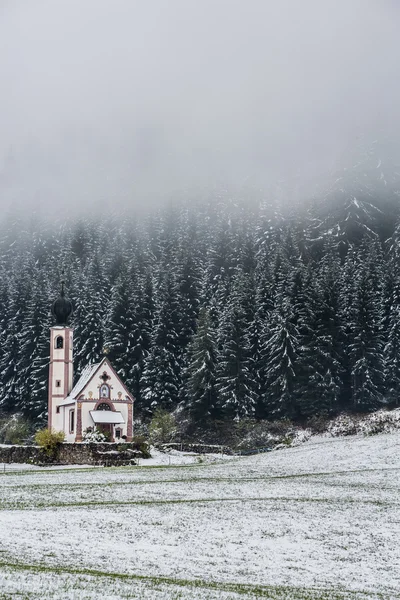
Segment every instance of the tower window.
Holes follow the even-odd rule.
[[[56,380],[55,385],[57,388],[61,387],[61,380]]]
[[[75,412],[74,410],[70,410],[69,413],[69,425],[70,433],[73,433],[74,431],[74,422]]]
[[[62,336],[57,336],[55,340],[55,348],[58,349],[63,349],[64,345],[64,340]]]
[[[57,406],[56,409],[56,413],[59,414],[60,412],[60,406]]]

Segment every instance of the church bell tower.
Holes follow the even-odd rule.
[[[57,405],[61,402],[68,396],[72,389],[73,383],[73,331],[68,325],[68,320],[72,314],[72,305],[70,301],[65,298],[64,285],[64,281],[61,282],[61,293],[58,299],[53,303],[52,310],[52,314],[56,321],[56,325],[50,328],[50,352],[49,375],[48,398],[48,429],[63,430],[63,424],[61,421],[64,411],[57,410]]]

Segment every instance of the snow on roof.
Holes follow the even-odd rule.
[[[89,412],[94,422],[95,423],[99,423],[116,424],[125,423],[121,412],[117,411],[101,410],[94,410]]]
[[[68,396],[68,397],[61,401],[62,402],[57,402],[57,406],[64,406],[72,404],[76,403],[75,402],[74,398],[73,398],[70,396]]]
[[[78,381],[75,385],[71,391],[69,395],[65,400],[72,399],[70,400],[75,400],[76,398],[90,380],[99,366],[100,362],[96,364],[88,365],[84,368]]]

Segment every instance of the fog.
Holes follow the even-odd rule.
[[[78,210],[83,206],[130,206],[138,208],[179,195],[207,194],[211,188],[252,186],[266,189],[278,181],[301,181],[301,194],[307,194],[358,147],[377,139],[391,149],[399,134],[400,79],[397,72],[400,53],[400,5],[397,0],[34,0],[0,0],[0,201],[3,211],[10,205]]]

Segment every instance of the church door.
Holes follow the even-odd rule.
[[[107,441],[111,441],[113,438],[113,428],[112,424],[108,424],[104,423],[102,424],[98,424],[97,426],[100,431],[106,436],[107,440]]]

